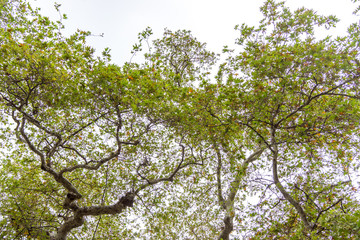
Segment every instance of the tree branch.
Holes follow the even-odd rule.
[[[230,191],[223,207],[225,208],[226,212],[223,222],[224,222],[224,226],[219,236],[218,240],[229,240],[230,233],[232,232],[233,228],[233,219],[235,214],[234,211],[234,204],[236,195],[240,187],[240,184],[243,177],[249,164],[253,162],[259,158],[264,151],[265,150],[265,146],[261,146],[243,162],[241,168],[237,174],[234,181],[230,184]]]
[[[273,152],[272,164],[273,174],[273,178],[275,185],[282,194],[287,201],[289,201],[291,205],[293,205],[299,214],[302,221],[307,229],[311,231],[312,227],[307,218],[306,214],[300,204],[293,198],[291,196],[285,189],[281,183],[278,176],[278,161],[277,163],[278,157],[278,148],[275,141],[275,130],[273,130],[272,135]]]
[[[76,209],[74,209],[74,216],[65,221],[59,229],[56,236],[55,235],[55,240],[65,240],[69,232],[73,229],[79,227],[84,224],[84,216],[97,216],[106,214],[110,214],[112,215],[121,213],[126,207],[132,207],[134,202],[135,194],[128,191],[125,196],[121,197],[115,204],[106,206],[79,207]]]

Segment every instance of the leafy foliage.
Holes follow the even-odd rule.
[[[139,43],[134,45],[133,54],[141,52],[145,42],[149,49],[142,64],[127,62],[123,67],[112,64],[108,48],[100,58],[94,55],[95,50],[85,44],[90,32],[79,30],[68,38],[62,35],[63,22],[52,22],[21,0],[5,0],[1,2],[0,57],[0,144],[4,150],[1,154],[1,180],[0,219],[1,237],[9,239],[99,239],[108,238],[127,239],[212,239],[293,239],[358,239],[360,230],[358,192],[355,174],[359,169],[359,100],[360,96],[359,24],[349,26],[348,36],[315,38],[316,27],[333,28],[338,20],[335,16],[321,16],[305,8],[292,11],[282,2],[266,1],[261,9],[264,16],[258,27],[237,26],[240,35],[236,42],[240,50],[223,49],[230,57],[221,64],[214,81],[210,73],[218,57],[188,31],[165,31],[163,38],[150,42],[151,28],[139,34]]]

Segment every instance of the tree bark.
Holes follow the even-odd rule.
[[[54,239],[55,240],[66,240],[67,236],[72,229],[79,227],[83,224],[86,216],[96,216],[106,214],[112,214],[112,215],[121,213],[126,207],[132,207],[134,202],[135,194],[130,192],[129,191],[126,195],[119,199],[115,204],[107,206],[101,206],[81,207],[77,207],[77,205],[72,202],[69,207],[74,211],[74,215],[63,223],[59,229]]]
[[[236,176],[234,181],[231,184],[230,191],[226,200],[222,205],[225,208],[226,214],[223,221],[224,222],[224,226],[219,236],[218,240],[229,240],[229,237],[233,229],[233,219],[235,215],[234,208],[234,204],[236,195],[240,187],[240,184],[243,177],[249,164],[254,161],[258,159],[264,151],[266,147],[262,146],[261,146],[252,154],[244,161],[239,172]]]
[[[278,148],[276,144],[274,139],[273,138],[272,145],[272,150],[273,154],[272,163],[273,178],[275,185],[277,188],[282,194],[286,200],[290,202],[290,204],[294,206],[299,215],[307,230],[312,230],[312,225],[308,220],[306,214],[301,206],[286,190],[281,183],[278,176],[278,168],[277,164],[278,156]]]

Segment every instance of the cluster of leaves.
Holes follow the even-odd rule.
[[[360,93],[359,24],[352,24],[344,37],[318,39],[314,37],[316,26],[330,28],[339,20],[332,16],[326,17],[304,8],[291,12],[283,2],[266,1],[261,9],[264,18],[258,27],[237,26],[241,36],[236,40],[240,51],[223,49],[231,55],[220,67],[214,82],[209,71],[216,62],[218,56],[211,52],[188,31],[165,31],[163,38],[150,42],[151,28],[138,35],[140,43],[134,46],[134,53],[139,52],[145,41],[150,47],[143,64],[127,63],[120,67],[112,63],[107,49],[101,58],[94,56],[94,49],[86,45],[86,38],[91,33],[80,30],[67,38],[62,35],[63,22],[52,22],[21,0],[3,0],[0,5],[0,124],[1,163],[0,236],[9,239],[101,239],[110,237],[120,239],[176,239],[180,235],[185,239],[239,239],[326,239],[358,239],[360,230],[359,211],[355,173],[359,170],[359,103]]]

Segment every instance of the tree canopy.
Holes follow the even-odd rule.
[[[360,239],[360,218],[359,173],[360,67],[360,24],[350,25],[346,36],[315,37],[317,28],[333,28],[339,20],[334,16],[323,16],[303,7],[293,11],[280,1],[266,0],[260,10],[264,16],[258,26],[239,25],[234,28],[240,33],[233,50],[226,45],[221,55],[211,52],[187,30],[165,30],[162,38],[151,41],[152,32],[150,28],[139,34],[139,43],[134,45],[133,54],[142,54],[143,45],[152,48],[144,54],[145,60],[140,63],[128,62],[121,66],[112,63],[108,48],[99,57],[86,41],[91,32],[79,30],[70,36],[63,36],[63,21],[53,22],[23,0],[1,0],[0,5],[0,154],[0,190],[0,238],[12,239],[234,239]],[[216,68],[217,74],[210,74]]]

